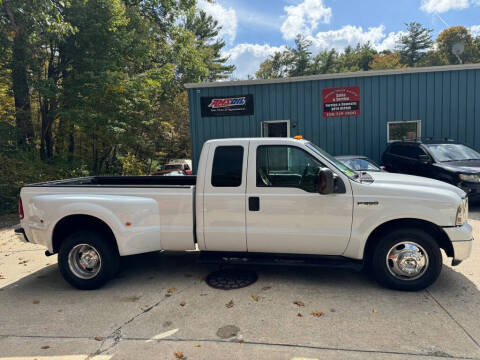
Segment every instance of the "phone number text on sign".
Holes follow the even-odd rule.
[[[322,90],[323,118],[335,117],[358,116],[360,115],[360,87],[355,86],[353,87],[325,88]]]

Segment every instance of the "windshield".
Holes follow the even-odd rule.
[[[465,160],[469,160],[480,159],[480,154],[474,150],[464,145],[460,144],[427,144],[426,146],[437,162],[444,162]]]
[[[338,160],[337,159],[314,144],[310,142],[306,144],[307,147],[312,150],[316,153],[330,161],[330,163],[343,173],[350,178],[354,179],[358,177],[358,174],[354,171]]]
[[[341,162],[351,169],[358,171],[380,171],[381,169],[374,164],[369,161],[370,160],[360,158],[356,158],[354,159],[340,159]]]
[[[181,169],[182,167],[182,165],[180,164],[172,164],[170,165],[165,165],[165,170]]]

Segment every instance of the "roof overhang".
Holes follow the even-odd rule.
[[[390,70],[376,70],[352,72],[327,74],[293,77],[284,78],[266,79],[251,80],[229,81],[206,82],[200,83],[188,83],[183,85],[188,89],[219,87],[240,86],[272,84],[310,81],[319,80],[324,80],[350,78],[367,77],[375,76],[396,75],[420,73],[471,70],[480,69],[480,64],[466,64],[462,65],[452,65],[428,67],[408,68]]]

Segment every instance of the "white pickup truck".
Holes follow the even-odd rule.
[[[339,266],[343,264],[369,268],[380,284],[392,288],[404,290],[419,290],[433,283],[440,274],[442,263],[441,249],[458,264],[470,255],[473,238],[472,229],[467,222],[468,212],[467,198],[462,190],[446,183],[426,178],[383,172],[357,174],[311,142],[296,138],[239,138],[207,141],[203,147],[196,176],[92,177],[64,180],[28,185],[22,188],[19,201],[21,228],[15,230],[22,240],[47,246],[46,255],[57,253],[60,272],[71,285],[83,289],[96,289],[116,275],[120,256],[156,251],[176,251],[197,250],[204,261],[223,261],[237,263],[278,263]]]

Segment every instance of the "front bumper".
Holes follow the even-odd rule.
[[[454,254],[452,262],[452,265],[455,266],[459,264],[470,256],[472,249],[472,244],[474,239],[472,232],[472,228],[466,221],[462,226],[450,227],[443,228],[450,240],[452,244]]]
[[[14,231],[17,238],[19,240],[22,242],[29,242],[29,241],[24,229],[20,227],[21,228],[16,228]]]

